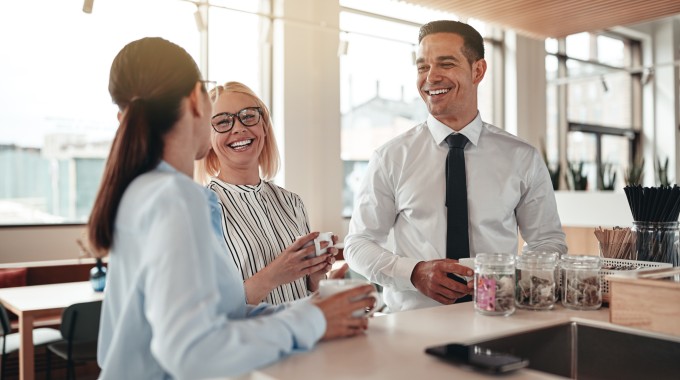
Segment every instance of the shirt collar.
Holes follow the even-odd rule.
[[[265,182],[261,179],[257,185],[236,185],[225,182],[217,177],[213,177],[211,180],[216,183],[223,188],[229,191],[240,193],[256,193],[261,191],[263,187]]]
[[[181,173],[175,168],[167,162],[162,159],[156,168],[156,170],[163,172],[185,176],[183,173]],[[204,194],[209,201],[209,202],[217,204],[217,198],[214,192],[202,186],[198,186]],[[191,178],[188,179],[192,180]]]
[[[165,161],[163,160],[161,160],[156,169],[160,171],[174,173],[178,173],[178,172],[175,168]]]
[[[452,129],[445,125],[430,114],[427,119],[427,126],[431,133],[436,144],[439,145],[443,143],[447,136],[452,133]],[[482,122],[480,114],[478,112],[476,117],[467,125],[458,132],[466,136],[473,145],[477,146],[482,129],[483,122]]]

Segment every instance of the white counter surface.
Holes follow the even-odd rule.
[[[280,379],[300,380],[311,379],[390,379],[489,379],[494,377],[449,364],[424,353],[425,347],[453,342],[473,343],[490,338],[570,321],[575,318],[603,322],[608,322],[608,309],[593,311],[573,311],[557,306],[553,311],[530,311],[518,309],[515,314],[508,317],[484,316],[474,312],[472,303],[466,303],[395,313],[372,318],[367,332],[363,336],[320,343],[310,352],[295,355],[240,378],[245,380]],[[546,373],[524,369],[501,377],[505,379],[553,379],[558,377]]]

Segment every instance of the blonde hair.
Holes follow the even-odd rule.
[[[280,160],[278,149],[273,129],[269,110],[261,99],[247,86],[241,83],[232,81],[215,87],[210,93],[210,97],[213,102],[216,102],[219,96],[224,93],[239,93],[251,97],[262,111],[262,118],[265,137],[263,149],[258,159],[260,175],[264,180],[272,180],[279,170]],[[220,166],[218,157],[212,146],[205,158],[197,162],[195,166],[195,178],[200,183],[205,184],[209,181],[209,177],[216,177],[220,171]],[[212,133],[218,133],[213,130]]]

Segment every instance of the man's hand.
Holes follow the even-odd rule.
[[[459,298],[472,293],[473,289],[473,283],[471,282],[466,285],[460,283],[448,277],[449,272],[469,277],[474,275],[471,269],[461,265],[456,260],[448,259],[438,259],[440,260],[425,261],[419,262],[415,267],[411,275],[411,281],[418,290],[425,295],[443,304],[453,304]]]

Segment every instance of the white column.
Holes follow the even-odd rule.
[[[680,40],[680,22],[675,19],[668,19],[655,24],[653,32],[654,48],[653,56],[656,67],[654,81],[654,148],[650,155],[646,155],[646,161],[650,163],[655,162],[658,157],[663,162],[667,156],[669,160],[669,179],[676,184],[680,178],[680,174],[677,163],[676,152],[680,151],[679,145],[680,141],[678,129],[680,123],[679,110],[680,103],[678,85],[678,67],[670,64],[680,58],[679,48]],[[653,165],[646,164],[645,171],[651,170],[653,175],[646,174],[647,180],[657,184]]]
[[[508,31],[505,35],[505,122],[504,128],[511,133],[515,134],[527,141],[538,149],[545,140],[547,120],[546,107],[545,48],[543,40],[536,40]]]
[[[283,162],[282,171],[277,179],[278,184],[300,195],[307,209],[312,230],[331,231],[341,234],[343,230],[341,213],[342,201],[342,164],[340,156],[340,116],[338,43],[339,3],[310,0],[279,0],[275,6],[273,67],[273,98],[272,115]]]

